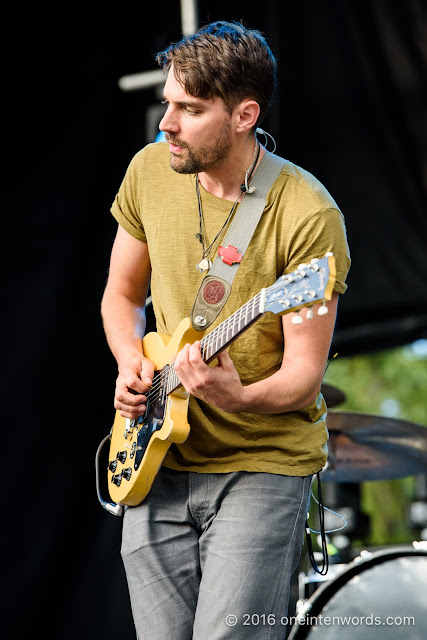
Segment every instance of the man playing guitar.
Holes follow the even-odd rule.
[[[217,325],[261,289],[301,265],[332,251],[336,260],[336,283],[327,314],[293,325],[291,315],[266,315],[208,365],[202,358],[199,341],[182,347],[173,365],[185,390],[190,394],[188,417],[191,430],[185,442],[171,446],[150,491],[141,504],[125,509],[122,550],[138,639],[198,640],[284,638],[291,575],[299,561],[312,475],[325,465],[327,454],[326,406],[320,391],[334,328],[338,296],[346,290],[345,280],[350,263],[342,214],[328,192],[311,174],[287,161],[267,198],[263,214],[233,282],[231,294],[213,326]],[[182,319],[189,316],[202,279],[222,245],[225,233],[265,153],[255,132],[271,103],[275,89],[276,62],[263,36],[236,23],[216,22],[158,54],[157,60],[167,73],[164,94],[166,112],[159,126],[168,141],[149,145],[133,158],[111,209],[119,224],[101,311],[108,342],[119,366],[114,405],[122,417],[135,420],[144,414],[155,365],[144,355],[141,340],[144,330],[144,304],[150,284],[158,333],[171,337]],[[213,286],[208,295],[220,295]]]

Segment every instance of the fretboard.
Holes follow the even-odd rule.
[[[200,348],[203,359],[207,364],[213,360],[219,353],[225,349],[241,334],[247,329],[263,315],[264,311],[261,307],[262,292],[260,292],[214,329],[208,334],[202,338]],[[169,394],[179,387],[181,383],[174,369],[173,363],[168,368],[166,393]]]

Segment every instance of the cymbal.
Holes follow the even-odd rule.
[[[329,409],[338,406],[346,401],[346,395],[342,391],[335,387],[324,382],[321,386],[321,392],[325,399],[326,404]]]
[[[427,428],[410,422],[378,415],[354,412],[328,412],[326,423],[329,433],[329,452],[328,461],[320,476],[322,480],[334,482],[358,482],[398,478],[427,472]]]

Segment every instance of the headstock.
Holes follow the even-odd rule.
[[[335,260],[332,254],[328,253],[324,258],[312,260],[310,264],[301,264],[295,272],[280,277],[273,285],[265,289],[265,299],[264,310],[283,315],[292,311],[296,312],[305,307],[310,307],[319,302],[323,302],[317,313],[321,315],[326,314],[328,310],[324,301],[331,299],[336,277]],[[291,321],[295,324],[301,324],[302,318],[297,314]],[[306,315],[309,319],[313,317],[313,313],[310,308]]]

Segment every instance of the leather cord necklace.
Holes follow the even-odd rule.
[[[245,181],[240,187],[240,192],[229,213],[225,221],[211,243],[207,247],[207,238],[200,191],[198,176],[196,173],[196,189],[198,206],[199,222],[199,232],[195,237],[199,240],[202,245],[202,258],[196,266],[196,269],[201,272],[209,271],[212,266],[212,262],[209,257],[216,242],[225,231],[239,203],[247,192],[251,193],[251,187],[247,186],[251,178],[259,158],[260,150],[260,144],[256,138],[253,160],[251,165],[245,175]]]

